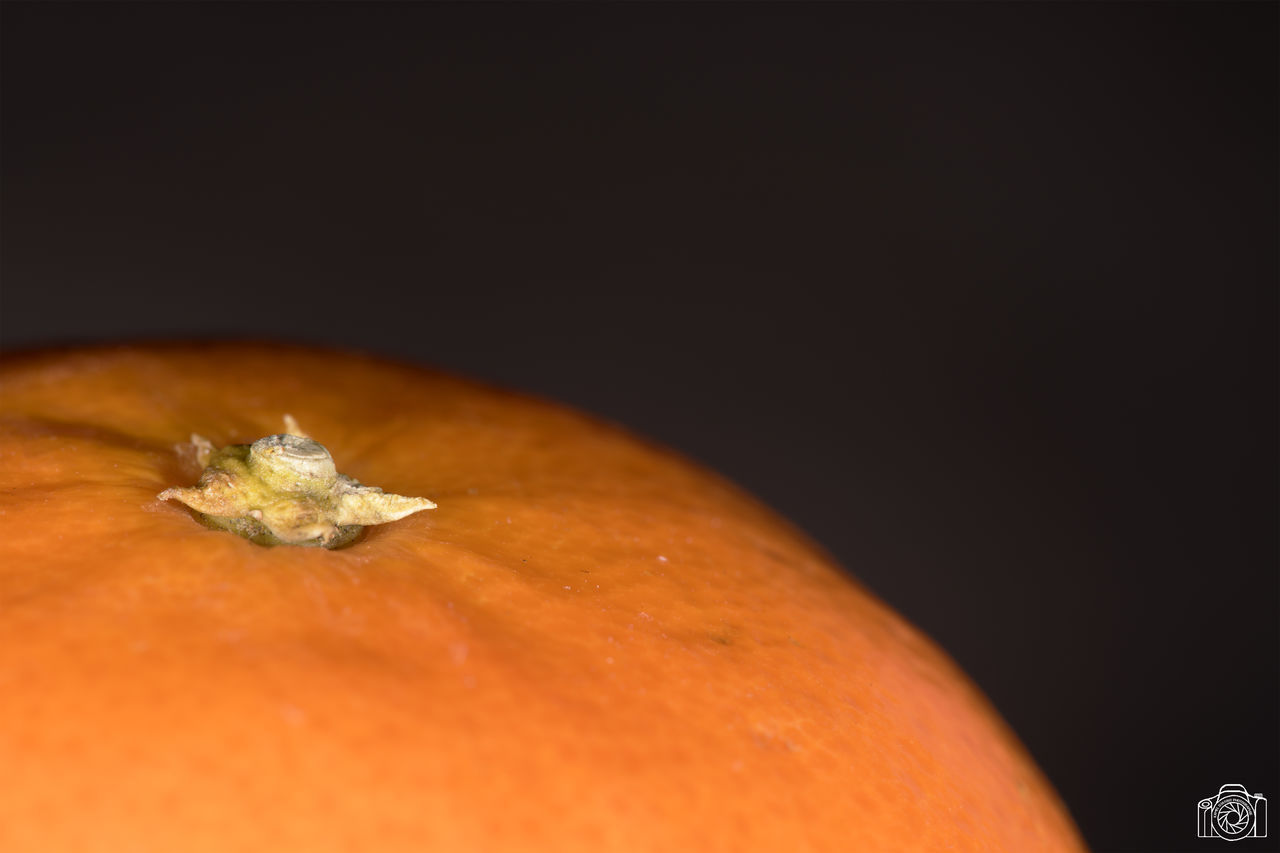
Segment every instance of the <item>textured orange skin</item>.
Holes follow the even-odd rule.
[[[740,490],[673,455],[563,408],[418,369],[330,351],[240,345],[110,348],[9,357],[0,371],[0,849],[7,851],[615,851],[1075,851],[1084,847],[1057,797],[990,706],[935,646],[839,571],[815,546]],[[164,487],[195,482],[195,463],[176,449],[194,431],[225,445],[280,431],[285,411],[332,451],[341,471],[390,491],[433,498],[440,508],[379,528],[345,551],[264,547],[200,526],[183,507],[155,500]]]

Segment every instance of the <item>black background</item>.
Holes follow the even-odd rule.
[[[89,340],[208,336],[284,338],[366,348],[546,394],[629,425],[725,472],[809,531],[854,573],[944,645],[991,696],[1045,768],[1096,850],[1226,849],[1194,838],[1196,802],[1231,781],[1266,795],[1280,812],[1280,643],[1277,636],[1277,9],[1266,4],[844,5],[4,5],[3,10],[3,344],[9,348]],[[1276,849],[1277,834],[1232,849]]]

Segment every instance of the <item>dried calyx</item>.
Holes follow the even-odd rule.
[[[329,450],[303,433],[292,417],[285,415],[286,433],[264,437],[249,445],[232,445],[219,449],[200,435],[191,436],[203,472],[196,486],[169,488],[159,494],[159,500],[178,500],[196,511],[200,520],[208,526],[229,531],[262,545],[294,545],[336,548],[352,542],[364,526],[387,523],[437,505],[430,500],[385,493],[379,488],[365,486],[337,471]]]

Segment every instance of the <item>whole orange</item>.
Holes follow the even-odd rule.
[[[799,851],[1080,851],[1081,840],[1052,790],[986,700],[929,641],[845,575],[809,540],[733,485],[619,429],[546,402],[374,358],[300,348],[234,344],[105,348],[9,356],[0,370],[0,849],[7,851]],[[260,545],[198,524],[187,508],[155,498],[162,489],[193,484],[200,473],[185,442],[194,431],[223,446],[277,433],[286,412],[332,452],[340,471],[388,491],[434,499],[439,508],[374,528],[343,550]]]

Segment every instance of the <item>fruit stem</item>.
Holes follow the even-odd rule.
[[[286,433],[265,436],[249,445],[230,445],[219,450],[207,439],[193,434],[198,460],[204,469],[195,487],[172,487],[158,494],[160,500],[176,500],[196,511],[198,519],[207,526],[228,531],[262,545],[318,546],[333,549],[353,542],[364,526],[387,523],[437,505],[428,499],[389,494],[339,473],[328,449],[303,433],[292,416],[284,415]]]

